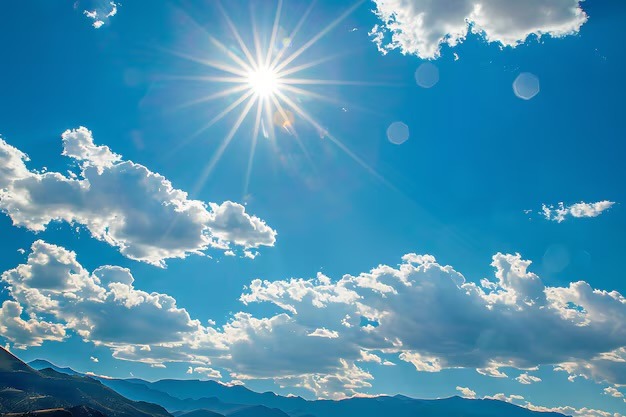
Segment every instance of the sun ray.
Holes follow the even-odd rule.
[[[192,138],[195,137],[216,123],[228,114],[242,103],[253,95],[253,91],[247,91],[238,99],[227,107],[192,135]]]
[[[286,129],[289,133],[293,135],[297,143],[300,148],[313,169],[315,172],[316,168],[314,162],[309,153],[306,147],[298,135],[294,125],[289,119],[290,119],[282,105],[276,96],[271,96],[272,99],[275,105],[284,121],[284,123],[282,127]]]
[[[290,42],[294,42],[293,41],[299,31],[304,24],[309,15],[313,9],[314,5],[316,4],[316,0],[313,0],[302,16],[289,36]],[[283,56],[286,51],[287,51],[288,47],[283,47],[269,65],[270,68],[274,68]]]
[[[269,44],[267,50],[267,55],[264,62],[259,61],[259,63],[266,67],[271,67],[269,64],[274,51],[274,47],[279,27],[280,18],[282,7],[283,1],[279,0],[276,11]]]
[[[331,96],[319,94],[308,90],[291,85],[286,84],[281,86],[283,90],[289,91],[296,94],[310,98],[314,98],[318,100],[323,101],[334,104],[341,105],[345,104],[345,102],[332,97]]]
[[[254,70],[252,66],[244,61],[230,50],[227,47],[212,36],[209,35],[209,40],[223,52],[227,55],[234,61],[242,67],[244,74],[246,74]]]
[[[210,81],[222,83],[235,83],[239,84],[246,81],[247,77],[237,77],[217,76],[205,76],[201,79],[205,81]],[[199,80],[200,77],[195,78]]]
[[[285,85],[293,84],[306,85],[339,85],[366,86],[394,86],[391,84],[381,83],[377,83],[358,81],[335,80],[327,79],[316,79],[294,78],[286,78],[281,80],[281,83]]]
[[[303,88],[298,87],[294,85],[281,85],[281,89],[291,92],[298,95],[337,105],[343,107],[347,107],[366,113],[381,116],[382,114],[381,112],[350,102],[344,100],[340,100],[334,97],[327,95],[320,94]]]
[[[234,75],[238,75],[242,77],[246,77],[246,72],[240,68],[227,64],[197,57],[177,51],[161,48],[166,52],[173,55],[183,59],[216,69],[233,74]]]
[[[307,42],[295,52],[287,58],[281,62],[277,64],[274,70],[277,72],[279,72],[312,46],[317,42],[329,32],[337,25],[343,20],[347,17],[358,7],[363,4],[365,0],[360,0],[352,6],[341,14],[338,18],[333,21]]]
[[[303,110],[287,96],[280,92],[278,92],[279,97],[290,107],[303,118],[320,131],[326,131],[325,137],[327,137],[345,153],[374,176],[382,182],[394,188],[385,178],[372,168],[368,164],[355,154],[345,145],[338,139],[329,133],[314,119]]]
[[[206,96],[201,97],[197,99],[185,102],[177,106],[176,109],[181,109],[189,107],[195,105],[203,103],[228,96],[248,89],[248,86],[244,85],[238,85],[233,87],[226,89],[220,91]]]
[[[319,65],[326,62],[336,59],[338,55],[328,55],[317,60],[308,62],[297,66],[286,69],[277,73],[278,78],[283,78],[289,75],[295,74],[296,73]]]
[[[213,118],[213,119],[190,135],[176,144],[170,151],[171,155],[175,154],[188,145],[203,132],[212,126],[232,111],[247,99],[249,99],[252,95],[251,91],[246,91],[234,102]]]
[[[194,189],[196,194],[202,187],[212,171],[221,158],[221,157],[239,128],[245,119],[250,110],[255,103],[257,99],[256,97],[252,97],[247,103],[234,124],[216,151],[200,176]]]
[[[248,192],[253,163],[258,137],[261,126],[261,119],[263,110],[263,106],[261,100],[257,104],[257,110],[255,118],[254,130],[252,136],[252,140],[251,147],[249,155],[248,162],[245,179],[243,197],[245,198],[248,194]]]
[[[254,19],[255,14],[253,10],[253,4],[251,1],[250,6],[250,13],[253,39],[256,58],[256,63],[262,62],[263,57],[263,53],[262,48],[260,37],[255,18]]]
[[[254,69],[255,60],[245,43],[241,37],[236,27],[223,7],[219,0],[217,3],[220,10],[228,25],[240,48],[248,60],[250,67]]]
[[[182,54],[177,55],[220,72],[212,71],[202,76],[178,77],[184,79],[231,86],[183,104],[184,107],[211,101],[223,97],[233,96],[233,100],[207,123],[194,133],[192,139],[237,109],[238,114],[235,121],[217,147],[198,179],[197,190],[203,186],[247,117],[252,113],[252,133],[243,186],[244,197],[248,196],[255,156],[259,146],[259,138],[261,134],[278,155],[285,143],[282,138],[288,136],[296,144],[315,174],[319,174],[302,132],[310,131],[309,125],[323,138],[327,138],[345,154],[378,179],[387,184],[386,180],[341,141],[327,131],[312,115],[307,112],[299,100],[305,98],[338,104],[346,103],[311,90],[314,86],[386,85],[382,84],[350,80],[327,79],[307,76],[307,72],[344,54],[328,54],[316,59],[302,62],[296,61],[366,0],[359,0],[294,50],[290,49],[294,39],[309,17],[315,3],[311,2],[287,38],[281,38],[281,23],[285,6],[284,0],[277,0],[269,37],[261,36],[255,18],[255,7],[250,6],[250,22],[251,34],[243,34],[250,40],[251,48],[247,45],[242,36],[241,27],[237,27],[222,4],[218,1],[218,7],[234,39],[228,46],[207,33],[208,40],[216,49],[224,54],[224,62]],[[303,125],[296,126],[296,120],[304,121]]]

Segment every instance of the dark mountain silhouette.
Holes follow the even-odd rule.
[[[34,369],[29,366],[17,358],[6,350],[0,347],[0,372],[34,372]]]
[[[289,415],[281,410],[274,408],[270,408],[260,405],[252,406],[240,409],[227,415],[227,417],[290,417]]]
[[[198,409],[200,410],[196,410],[189,412],[179,413],[175,413],[173,414],[177,417],[224,417],[224,415],[222,414],[216,413],[216,412],[204,409]]]
[[[122,396],[98,381],[85,376],[71,375],[60,373],[50,368],[36,370],[21,361],[5,349],[0,348],[0,413],[25,413],[40,410],[43,416],[54,415],[64,415],[59,413],[67,412],[79,415],[88,416],[91,410],[97,411],[108,417],[172,417],[167,411],[159,405],[133,401]],[[93,413],[94,417],[100,416]]]
[[[385,415],[396,417],[537,417],[563,417],[563,414],[535,412],[506,402],[494,400],[474,400],[457,397],[433,400],[420,400],[402,396],[383,396],[372,398],[354,398],[337,401],[326,400],[308,401],[299,397],[285,397],[270,393],[257,393],[241,386],[229,387],[213,381],[183,380],[164,380],[155,382],[120,380],[102,380],[102,382],[131,399],[150,401],[162,405],[169,410],[190,410],[200,408],[211,410],[231,417],[238,411],[244,412],[246,405],[262,405],[270,409],[279,409],[293,417],[343,417],[347,416],[378,417]],[[159,398],[167,398],[166,402]]]
[[[27,363],[29,366],[35,369],[41,370],[42,369],[49,368],[61,373],[69,375],[82,375],[81,373],[77,372],[72,369],[68,367],[60,367],[46,360],[41,359],[37,359]]]
[[[169,379],[151,382],[135,378],[131,379],[109,379],[99,378],[101,383],[130,399],[137,401],[145,401],[157,404],[175,413],[177,417],[342,417],[350,416],[369,417],[391,416],[398,417],[563,417],[562,414],[537,412],[502,401],[481,399],[467,399],[455,396],[450,398],[431,400],[420,400],[400,395],[369,398],[351,398],[338,401],[324,400],[309,401],[299,397],[283,397],[271,392],[258,393],[241,386],[228,386],[214,381],[182,380]]]
[[[65,409],[58,409],[40,410],[24,413],[11,413],[3,414],[3,417],[106,417],[103,413],[85,406],[78,406]]]
[[[191,410],[201,408],[212,410],[225,414],[229,413],[245,405],[261,405],[271,408],[278,408],[285,411],[305,407],[308,402],[300,397],[282,397],[272,392],[260,393],[254,392],[243,386],[227,386],[214,381],[186,380],[175,380],[169,379],[153,382],[124,379],[101,379],[101,382],[128,398],[158,403],[169,410]],[[165,393],[166,397],[160,397]]]

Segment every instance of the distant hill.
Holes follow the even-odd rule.
[[[204,409],[198,409],[200,410],[196,410],[184,413],[175,413],[176,417],[224,417],[224,415],[222,414],[216,413],[216,412]]]
[[[271,392],[258,393],[241,386],[227,386],[214,381],[184,380],[167,379],[154,382],[150,382],[135,378],[131,379],[103,379],[99,382],[120,394],[132,400],[157,404],[172,412],[176,411],[176,417],[350,417],[519,417],[563,417],[562,414],[537,412],[502,401],[453,397],[444,399],[428,400],[415,399],[404,396],[382,396],[371,398],[351,398],[338,401],[324,400],[309,401],[299,397],[283,397]],[[33,367],[52,365],[42,362],[33,363]],[[40,372],[54,372],[51,368]],[[64,378],[81,378],[76,376]]]
[[[228,414],[228,417],[291,417],[281,410],[274,408],[269,408],[261,405],[257,405],[244,408]]]
[[[181,410],[207,409],[231,417],[247,417],[250,407],[245,406],[264,406],[263,412],[273,409],[284,413],[292,417],[344,417],[348,416],[369,417],[389,416],[394,417],[562,417],[562,414],[537,412],[505,402],[495,400],[467,399],[455,396],[447,399],[425,400],[414,399],[404,396],[383,396],[371,398],[352,398],[339,401],[323,400],[309,401],[299,397],[283,397],[270,392],[266,393],[257,393],[241,386],[228,386],[212,381],[186,380],[174,380],[170,379],[153,382],[138,380],[103,380],[102,383],[132,399],[154,402],[163,406],[170,411]],[[267,414],[269,415],[284,416],[285,414]]]
[[[72,369],[68,367],[60,367],[46,360],[41,359],[37,359],[27,363],[29,366],[35,369],[39,370],[49,368],[61,373],[69,375],[82,375],[81,373],[77,372]]]
[[[57,409],[39,410],[26,413],[11,413],[3,414],[3,417],[106,417],[103,413],[85,406],[78,406],[65,409]]]
[[[29,366],[4,349],[0,347],[0,413],[25,413],[40,410],[38,414],[47,417],[74,415],[82,417],[100,417],[104,415],[108,417],[172,417],[162,406],[143,402],[131,401],[94,379],[83,376],[74,376],[60,373],[50,368],[43,369],[38,371]],[[102,414],[93,414],[94,410]]]
[[[0,347],[0,372],[33,372],[34,370],[16,357],[11,353],[4,349]]]

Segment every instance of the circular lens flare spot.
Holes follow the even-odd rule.
[[[258,96],[267,97],[274,95],[278,89],[278,77],[275,72],[268,68],[260,68],[248,74],[248,83],[252,89]]]

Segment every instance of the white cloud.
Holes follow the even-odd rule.
[[[247,259],[252,259],[252,260],[256,258],[257,255],[258,257],[258,252],[253,252],[249,250],[245,250],[244,253],[244,257],[249,258]]]
[[[487,376],[494,378],[508,378],[508,375],[500,370],[497,363],[493,363],[489,366],[485,368],[477,368],[476,370],[479,374]]]
[[[467,387],[456,386],[456,390],[460,392],[463,397],[472,399],[476,398],[476,392]]]
[[[453,47],[464,41],[469,32],[478,33],[487,41],[513,47],[522,43],[531,35],[560,37],[577,33],[582,25],[587,21],[587,16],[580,6],[581,0],[476,0],[433,1],[427,0],[373,0],[376,5],[375,13],[382,22],[373,28],[370,35],[382,53],[398,48],[404,54],[416,55],[425,59],[438,58],[442,43]]]
[[[585,373],[597,380],[626,383],[626,369],[617,358],[606,354],[626,345],[626,330],[618,324],[626,320],[626,301],[620,293],[596,290],[583,281],[573,283],[566,287],[546,287],[537,275],[529,271],[530,263],[517,255],[495,254],[492,265],[496,269],[495,280],[482,280],[481,285],[466,281],[465,277],[451,267],[438,265],[432,257],[418,259],[413,255],[405,257],[405,262],[398,269],[382,265],[369,272],[354,276],[347,275],[334,283],[324,276],[311,280],[265,281],[255,280],[241,298],[244,303],[270,302],[284,310],[286,316],[273,325],[272,338],[279,339],[288,330],[276,331],[279,326],[295,329],[305,326],[313,330],[320,328],[343,328],[340,339],[330,340],[328,346],[311,348],[297,344],[299,353],[329,359],[341,348],[344,352],[340,358],[351,360],[360,359],[362,350],[396,353],[400,359],[412,364],[420,371],[436,372],[448,368],[472,368],[493,377],[506,377],[500,367],[527,369],[542,365],[560,364],[575,358],[571,373]],[[271,358],[261,358],[271,367]],[[362,319],[375,324],[363,326]]]
[[[625,417],[619,413],[614,413],[596,409],[586,408],[586,407],[578,409],[570,406],[566,406],[548,407],[536,405],[528,401],[521,395],[510,395],[508,396],[502,393],[484,397],[486,399],[493,399],[501,401],[505,401],[528,409],[532,411],[558,413],[574,417]]]
[[[121,156],[112,152],[108,146],[96,146],[93,141],[92,133],[83,126],[78,129],[65,131],[62,135],[63,149],[62,155],[67,156],[83,163],[84,167],[94,166],[99,168],[100,175],[103,168],[110,168],[116,163],[122,160]]]
[[[407,255],[398,267],[382,265],[356,276],[346,275],[336,282],[321,273],[314,279],[294,279],[278,281],[254,280],[240,297],[244,304],[269,302],[284,311],[268,317],[256,317],[246,312],[236,312],[226,324],[218,328],[212,323],[194,319],[168,295],[145,292],[135,288],[130,270],[105,265],[90,273],[79,264],[74,253],[38,240],[33,246],[27,262],[1,275],[12,297],[32,319],[75,332],[85,340],[109,347],[116,359],[142,362],[156,367],[169,362],[181,362],[210,377],[218,375],[211,370],[225,370],[234,380],[269,379],[282,386],[303,387],[322,397],[335,398],[356,395],[372,385],[373,376],[359,367],[359,363],[390,365],[383,357],[394,357],[412,364],[418,371],[436,372],[449,368],[469,368],[496,377],[506,377],[501,368],[506,367],[526,370],[517,379],[537,382],[526,372],[541,365],[554,365],[570,374],[616,384],[626,384],[626,329],[620,324],[626,321],[626,300],[620,293],[597,290],[581,280],[562,287],[546,287],[538,276],[529,271],[530,263],[517,255],[495,254],[492,260],[496,278],[482,280],[481,285],[468,281],[450,266],[442,266],[431,256]],[[14,334],[12,342],[31,345],[38,330],[33,328],[31,334]]]
[[[307,336],[314,337],[319,337],[333,339],[340,337],[337,331],[329,330],[325,328],[318,328],[312,332],[307,335]]]
[[[527,385],[543,381],[541,379],[541,378],[531,375],[527,373],[523,373],[514,379],[517,381],[522,384]]]
[[[200,329],[199,321],[191,320],[186,310],[177,307],[174,299],[166,294],[149,293],[135,289],[133,285],[134,280],[128,269],[111,266],[103,266],[90,273],[77,262],[75,253],[39,240],[33,244],[26,263],[3,273],[0,279],[8,285],[9,292],[15,301],[5,301],[2,312],[3,324],[10,333],[2,332],[9,340],[22,345],[38,345],[43,340],[60,340],[65,334],[64,329],[71,329],[85,340],[115,348],[124,345],[142,345],[172,343],[179,342]],[[21,306],[25,306],[26,312],[32,317],[45,316],[59,324],[39,322],[34,318],[27,322],[20,321]],[[20,334],[13,329],[17,326],[7,324],[6,317],[18,317],[13,321],[24,329]]]
[[[57,221],[84,225],[94,237],[116,247],[128,258],[163,266],[167,258],[181,258],[213,248],[229,250],[231,244],[249,248],[274,245],[276,232],[257,217],[249,215],[242,205],[229,201],[219,204],[189,199],[187,193],[174,187],[166,178],[133,161],[125,161],[106,146],[95,145],[90,131],[83,127],[62,133],[64,154],[80,164],[81,174],[74,178],[55,172],[40,173],[26,169],[27,156],[0,138],[0,209],[10,216],[14,224],[35,231],[45,230],[50,222]]]
[[[23,309],[20,304],[14,301],[5,300],[0,308],[0,333],[7,341],[12,342],[14,347],[21,349],[30,346],[40,346],[45,340],[54,341],[62,341],[66,335],[64,325],[51,323],[33,318],[26,320],[22,319]]]
[[[603,389],[604,394],[609,395],[616,398],[624,398],[624,394],[620,391],[614,387],[607,387]]]
[[[83,13],[87,18],[93,20],[92,26],[97,29],[108,23],[109,19],[117,14],[119,4],[115,2],[111,1],[106,3],[101,7],[95,9],[89,10],[84,10]]]
[[[531,403],[526,403],[525,407],[533,411],[546,412],[554,412],[575,417],[624,417],[624,414],[609,412],[601,410],[584,407],[579,409],[569,406],[549,407],[541,406],[537,406]]]
[[[383,362],[381,358],[377,355],[363,350],[361,352],[361,357],[360,361],[367,362],[372,362],[380,364]]]
[[[512,403],[516,403],[522,400],[524,400],[524,397],[520,395],[513,394],[508,396],[503,393],[498,393],[496,394],[491,396],[487,396],[483,397],[486,399],[490,399],[507,402]]]
[[[442,367],[439,358],[432,356],[426,356],[414,351],[404,351],[400,353],[399,358],[404,361],[410,363],[414,365],[417,371],[424,372],[438,372],[442,370]]]
[[[223,241],[230,242],[249,248],[263,245],[272,247],[275,242],[276,232],[266,225],[262,220],[257,217],[248,215],[245,211],[245,207],[240,204],[228,201],[220,205],[213,203],[209,204],[212,210],[211,217],[208,224],[214,236]],[[257,256],[250,252],[250,256]]]
[[[561,201],[557,206],[543,204],[541,214],[546,220],[555,221],[560,223],[567,219],[570,216],[576,218],[585,218],[597,217],[605,211],[612,207],[616,203],[606,200],[596,202],[594,203],[587,203],[583,202],[577,203],[567,206]]]
[[[187,374],[197,373],[201,374],[207,378],[217,380],[222,379],[222,375],[220,371],[214,369],[209,367],[194,367],[196,368],[189,367],[188,371],[187,369]]]

